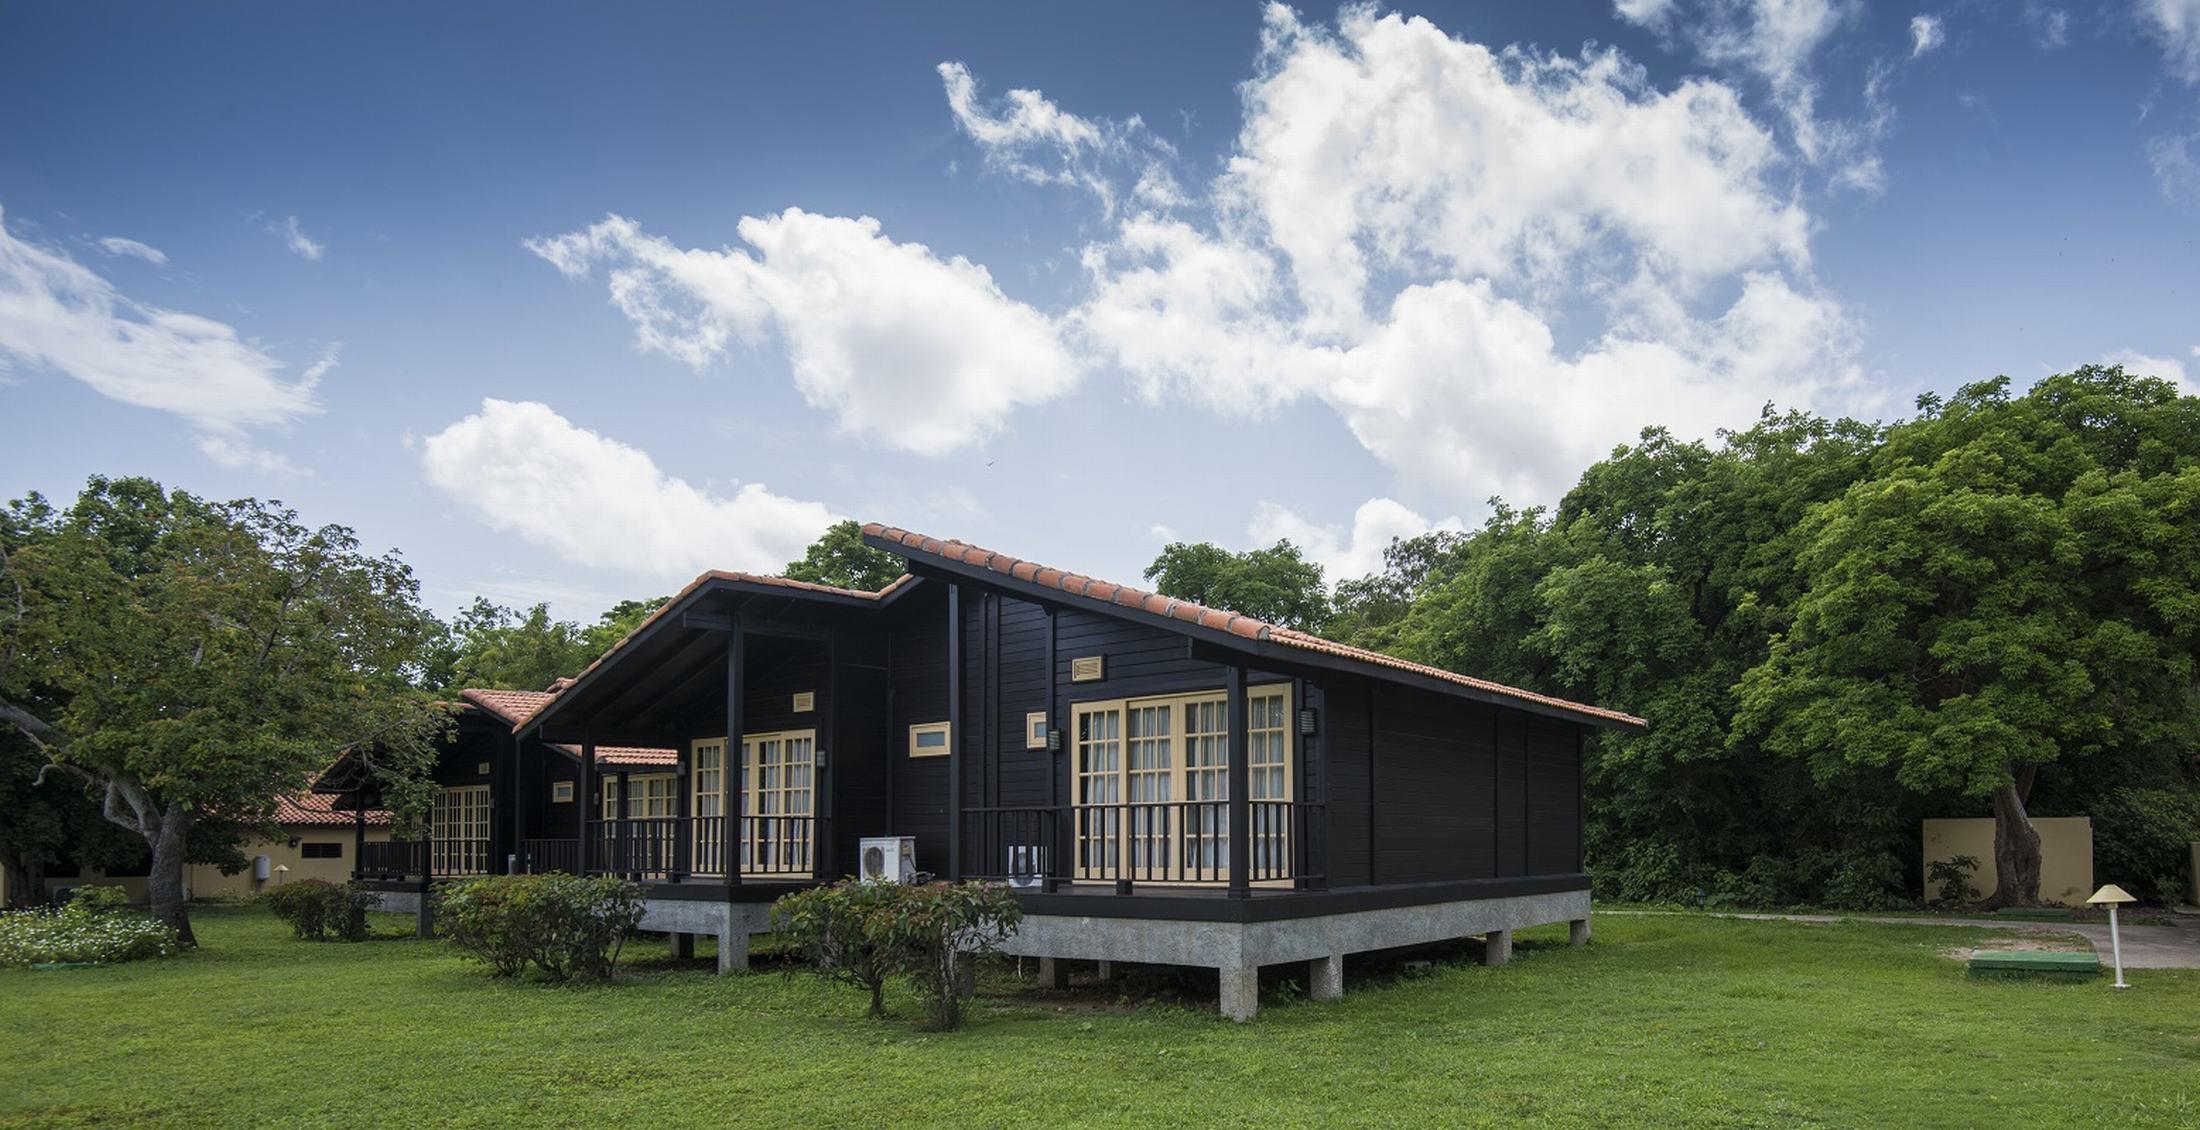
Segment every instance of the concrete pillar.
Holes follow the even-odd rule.
[[[1311,961],[1309,979],[1311,1000],[1325,1002],[1339,1000],[1344,994],[1343,971],[1343,954],[1335,953],[1324,958]]]
[[[681,960],[685,960],[694,958],[695,942],[695,935],[691,933],[675,932],[670,935],[672,957]]]
[[[417,922],[417,937],[425,939],[435,937],[433,890],[431,884],[423,883],[418,897]]]
[[[1569,944],[1579,947],[1588,944],[1591,938],[1591,921],[1587,917],[1570,921]]]
[[[1050,957],[1039,958],[1038,979],[1042,987],[1058,990],[1065,990],[1069,988],[1069,972],[1066,962],[1061,959]]]
[[[1499,966],[1508,963],[1512,952],[1512,931],[1508,929],[1488,931],[1485,938],[1484,964],[1488,966]]]
[[[1117,973],[1116,962],[1102,960],[1097,962],[1097,978],[1102,982],[1108,982],[1113,981]]]
[[[1250,1022],[1258,1013],[1258,967],[1249,963],[1220,968],[1220,1012],[1226,1018],[1236,1022]]]
[[[718,934],[718,972],[722,974],[747,972],[749,967],[749,935],[746,930],[729,922]]]

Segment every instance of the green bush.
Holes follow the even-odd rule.
[[[867,988],[871,994],[871,1016],[883,1016],[882,986],[889,972],[908,977],[925,1005],[926,1026],[941,1031],[961,1027],[964,1004],[974,991],[974,959],[993,952],[1018,927],[1022,911],[1013,893],[1003,885],[977,882],[916,885],[888,883],[866,884],[852,878],[785,897],[773,907],[773,925],[829,975]]]
[[[289,925],[298,939],[320,941],[333,936],[342,940],[358,940],[367,936],[365,913],[374,903],[374,895],[350,883],[338,884],[321,880],[308,879],[281,885],[266,891],[261,899],[277,917]]]
[[[1957,906],[1978,901],[1981,892],[1969,881],[1980,865],[1980,860],[1976,857],[1965,854],[1930,862],[1926,869],[1927,882],[1935,891],[1934,901],[1944,905]]]
[[[2099,882],[2119,884],[2142,900],[2171,905],[2183,901],[2190,862],[2189,844],[2200,840],[2200,796],[2178,789],[2126,788],[2115,789],[2092,803],[2095,874]]]
[[[491,876],[458,881],[439,890],[436,915],[439,931],[463,951],[487,963],[497,976],[517,976],[531,964],[553,982],[574,979],[609,980],[625,941],[637,930],[645,908],[640,885],[613,877],[584,878],[555,872],[554,874]]]
[[[75,900],[62,909],[0,913],[0,969],[50,963],[81,963],[106,964],[169,956],[182,949],[177,933],[169,926],[128,907],[125,899],[118,909],[109,896],[100,895],[88,900]],[[86,888],[90,890],[119,892],[120,888]]]
[[[77,888],[69,900],[69,907],[91,914],[103,914],[131,910],[131,903],[125,888],[115,885],[111,886],[86,886]]]

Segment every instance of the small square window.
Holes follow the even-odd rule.
[[[305,842],[300,845],[300,856],[304,859],[342,859],[342,843],[338,842]]]
[[[950,741],[949,723],[943,721],[911,725],[909,735],[909,757],[930,757],[945,756],[949,753]]]
[[[477,775],[486,776],[491,773],[492,766],[491,762],[485,761],[477,763]]]
[[[552,792],[551,799],[553,803],[569,803],[574,800],[575,792],[575,781],[555,781],[552,785]]]
[[[1031,712],[1026,715],[1025,749],[1030,750],[1039,750],[1048,748],[1048,721],[1046,712]]]
[[[806,691],[793,694],[792,712],[798,713],[811,712],[815,710],[815,691]]]

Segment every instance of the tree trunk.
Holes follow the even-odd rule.
[[[152,916],[174,928],[184,946],[195,947],[196,943],[187,914],[184,880],[187,836],[191,820],[189,813],[179,805],[171,805],[161,813],[157,834],[151,837],[152,856],[148,879]]]
[[[2027,813],[2025,801],[2032,775],[2031,768],[2020,772],[2013,772],[2011,782],[1996,789],[1992,795],[1992,807],[1995,823],[1995,866],[1997,889],[1989,903],[1992,907],[2038,905],[2041,873],[2041,840]]]
[[[5,880],[6,898],[0,909],[22,908],[43,904],[44,898],[43,866],[30,866],[15,858],[10,858],[0,863],[5,869]]]

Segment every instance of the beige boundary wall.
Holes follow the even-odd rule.
[[[2041,838],[2042,862],[2040,896],[2044,903],[2078,906],[2093,893],[2093,843],[2089,816],[2087,817],[2036,818],[2032,821]],[[1965,854],[1980,860],[1971,881],[1984,897],[1993,895],[1998,888],[1994,865],[1994,821],[1990,818],[1924,819],[1922,832],[1923,862],[1929,873],[1930,864]],[[1928,880],[1923,891],[1928,900],[1935,895],[1935,887]]]
[[[354,862],[354,830],[350,827],[300,825],[289,827],[281,840],[247,842],[241,849],[248,862],[263,854],[269,858],[269,880],[255,881],[252,865],[233,875],[223,875],[217,867],[207,864],[191,864],[186,867],[185,884],[190,898],[248,898],[281,883],[317,878],[338,883],[350,880]],[[46,878],[45,885],[48,898],[57,889],[93,885],[116,885],[124,888],[133,902],[143,903],[149,900],[145,877],[107,877],[97,869],[87,868],[77,878]],[[310,843],[339,843],[339,858],[303,858],[303,845]],[[369,828],[365,830],[367,842],[387,842],[390,838],[389,828]]]

